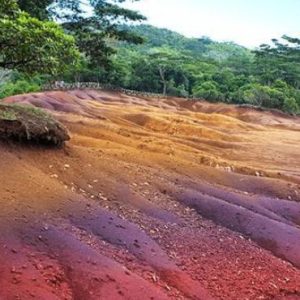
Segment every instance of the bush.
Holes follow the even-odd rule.
[[[193,96],[197,98],[202,98],[209,101],[224,101],[225,99],[224,95],[219,91],[217,86],[214,82],[210,81],[207,81],[205,82],[193,89]]]
[[[296,109],[297,103],[295,99],[295,90],[287,85],[287,83],[277,80],[273,86],[266,86],[256,83],[246,85],[242,87],[236,92],[231,94],[231,101],[235,103],[245,103],[253,105],[258,106],[269,108],[283,109],[284,105],[290,109]],[[293,105],[292,102],[295,102],[296,105]]]
[[[296,98],[289,97],[284,100],[283,109],[284,111],[288,113],[295,114],[299,113],[299,107],[295,99]]]
[[[41,84],[32,80],[30,81],[23,79],[21,79],[14,82],[10,82],[6,83],[1,86],[0,87],[0,99],[2,99],[9,96],[33,92],[37,92],[41,90]]]
[[[249,84],[241,88],[240,91],[239,95],[241,98],[241,102],[257,106],[270,107],[274,107],[278,105],[277,97],[274,97],[276,93],[276,92],[271,90],[268,86],[264,86],[256,83],[257,84]],[[273,94],[273,97],[270,95]]]

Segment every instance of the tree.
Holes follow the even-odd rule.
[[[174,80],[174,77],[170,75],[172,75],[181,67],[183,59],[183,55],[169,48],[166,47],[162,48],[156,48],[152,49],[149,54],[149,58],[154,65],[156,66],[158,73],[159,74],[162,86],[162,94],[165,95],[167,94],[168,85],[169,85],[171,80]]]
[[[40,1],[32,0],[17,0],[19,6],[21,10],[26,12],[30,14],[31,16],[36,18],[40,20],[69,19],[67,20],[74,19],[81,16],[82,12],[82,1],[70,0],[38,0]]]
[[[1,1],[0,4],[0,17],[1,19],[6,18],[11,18],[15,17],[18,13],[19,8],[16,1],[14,0],[9,0],[5,1]]]
[[[148,55],[143,55],[139,54],[132,60],[132,64],[131,81],[130,88],[143,91],[159,93],[161,92],[161,86],[162,86],[160,77],[157,71],[157,67],[151,60]]]
[[[39,20],[31,17],[26,13],[19,10],[15,0],[8,0],[0,5],[0,67],[7,69],[15,69],[23,72],[30,73],[40,72],[54,74],[63,71],[67,65],[75,62],[79,55],[75,45],[73,37],[66,35],[60,26],[52,22]]]
[[[18,0],[21,8],[36,17],[43,19],[54,19],[59,20],[66,31],[74,36],[78,47],[85,56],[90,66],[99,65],[109,67],[110,65],[109,56],[115,52],[113,48],[108,45],[107,40],[113,38],[121,41],[125,41],[133,43],[142,43],[144,40],[137,35],[119,26],[128,21],[140,21],[146,18],[137,12],[124,8],[119,5],[126,0],[89,0],[85,1],[75,0],[45,0],[36,2],[32,0]],[[87,13],[85,8],[88,4],[92,12]]]
[[[269,45],[265,44],[261,45],[259,49],[254,52],[256,56],[256,69],[258,76],[262,79],[262,83],[270,85],[279,78],[296,88],[300,88],[300,39],[292,38],[288,36],[282,36],[282,42],[276,39],[272,39],[273,45]]]

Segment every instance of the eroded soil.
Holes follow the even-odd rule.
[[[88,91],[73,91],[26,95],[6,99],[6,102],[27,103],[50,110],[70,131],[71,139],[64,148],[55,150],[37,146],[1,144],[0,177],[1,196],[0,229],[0,299],[179,299],[300,299],[300,119],[273,112],[267,112],[218,104],[171,99],[161,100],[131,97],[117,93]]]

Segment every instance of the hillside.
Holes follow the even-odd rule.
[[[294,114],[300,114],[299,65],[299,40],[285,36],[282,43],[275,39],[269,44],[262,45],[256,49],[251,50],[232,42],[217,42],[208,37],[188,38],[170,30],[147,25],[140,25],[136,26],[124,26],[120,28],[132,36],[144,38],[144,43],[136,45],[127,42],[111,41],[108,45],[114,48],[115,53],[111,58],[110,70],[106,71],[90,68],[81,70],[81,78],[85,81],[97,81],[109,83],[119,87],[123,87],[135,90],[151,92],[172,96],[202,98],[212,102],[222,102],[236,104],[248,104],[268,108],[273,108]],[[76,81],[73,73],[65,79],[69,81]]]
[[[152,99],[133,97],[118,93],[91,91],[50,92],[17,96],[5,99],[6,103],[24,103],[47,109],[68,128],[71,138],[64,148],[58,149],[1,142],[0,178],[1,198],[0,299],[199,299],[300,299],[300,152],[300,119],[280,113],[206,102],[194,102],[176,98]]]
[[[150,25],[142,24],[143,25],[127,26],[122,26],[122,28],[134,33],[144,38],[144,43],[141,45],[131,45],[127,43],[121,43],[120,45],[128,47],[134,50],[143,52],[155,47],[168,47],[177,51],[183,52],[196,58],[203,58],[215,60],[219,62],[224,61],[235,56],[245,56],[250,60],[254,57],[250,50],[233,42],[220,42],[212,40],[208,37],[190,38],[168,29],[155,27]]]
[[[83,31],[80,39],[85,49],[76,64],[72,64],[60,72],[58,76],[53,76],[43,71],[33,74],[36,76],[27,76],[31,73],[0,70],[0,99],[12,95],[43,90],[43,86],[56,81],[63,81],[68,83],[87,82],[93,82],[116,87],[145,92],[158,93],[169,96],[199,99],[205,99],[213,103],[219,102],[233,104],[244,104],[279,110],[296,115],[300,115],[300,95],[299,40],[284,36],[281,43],[277,40],[273,40],[271,45],[265,44],[253,51],[232,42],[218,42],[207,37],[189,38],[167,29],[159,28],[148,25],[129,26],[123,25],[116,28],[122,37],[117,38],[113,35],[103,41],[89,43],[85,41],[95,39]]]

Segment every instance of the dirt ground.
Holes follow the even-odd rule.
[[[26,103],[47,109],[68,128],[72,139],[63,148],[58,149],[9,143],[1,143],[0,178],[0,299],[39,299],[43,300],[68,299],[82,300],[99,299],[199,299],[203,300],[216,299],[240,300],[253,299],[300,299],[300,118],[290,117],[278,112],[270,112],[219,104],[188,101],[174,98],[164,99],[150,99],[127,96],[119,93],[92,91],[72,91],[68,92],[51,92],[6,98],[6,103]]]

